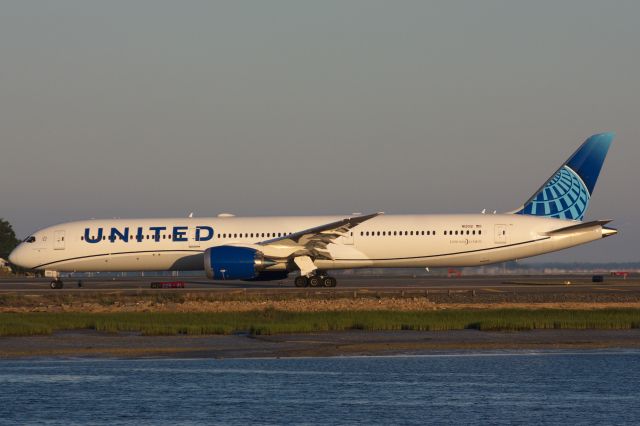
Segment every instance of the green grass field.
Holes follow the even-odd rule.
[[[407,312],[385,311],[323,312],[294,313],[268,309],[261,311],[230,313],[6,313],[0,314],[0,336],[17,336],[44,335],[61,330],[96,330],[102,332],[137,332],[147,335],[201,335],[247,333],[258,335],[354,330],[382,331],[397,330],[425,330],[437,331],[471,329],[487,331],[514,331],[540,329],[623,329],[640,328],[640,309],[566,310],[543,309],[537,310],[515,309],[491,310],[454,310]]]

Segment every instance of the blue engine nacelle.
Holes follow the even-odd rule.
[[[206,249],[204,254],[205,268],[206,274],[208,278],[218,280],[249,280],[256,279],[265,268],[277,263],[269,260],[265,260],[262,252],[251,248],[230,246],[219,246]]]

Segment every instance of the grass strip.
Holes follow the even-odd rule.
[[[472,329],[487,331],[515,331],[541,329],[625,329],[640,328],[640,309],[565,310],[547,309],[532,310],[526,309],[412,311],[349,311],[327,312],[292,312],[267,309],[261,311],[206,313],[171,313],[167,312],[147,313],[81,313],[77,312],[55,313],[0,313],[0,336],[18,336],[45,335],[62,330],[94,330],[111,333],[126,332],[138,332],[144,335],[214,335],[244,333],[259,335],[329,331],[362,330],[375,331],[410,330],[437,331]]]

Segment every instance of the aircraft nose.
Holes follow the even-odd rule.
[[[10,254],[8,259],[10,263],[22,267],[21,261],[23,257],[20,253],[21,251],[22,253],[22,248],[20,244],[19,246],[14,249]]]

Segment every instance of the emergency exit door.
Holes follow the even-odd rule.
[[[198,241],[197,236],[198,232],[196,227],[190,227],[189,230],[188,234],[189,246],[191,248],[195,248],[200,247],[200,241]]]
[[[494,229],[495,241],[496,244],[506,244],[507,242],[507,225],[503,224],[497,224]]]
[[[347,231],[341,238],[341,240],[342,244],[347,245],[353,245],[354,243],[354,238],[353,231]]]
[[[54,231],[54,243],[53,245],[55,250],[64,250],[65,248],[65,231],[63,230],[57,230],[59,231]]]

